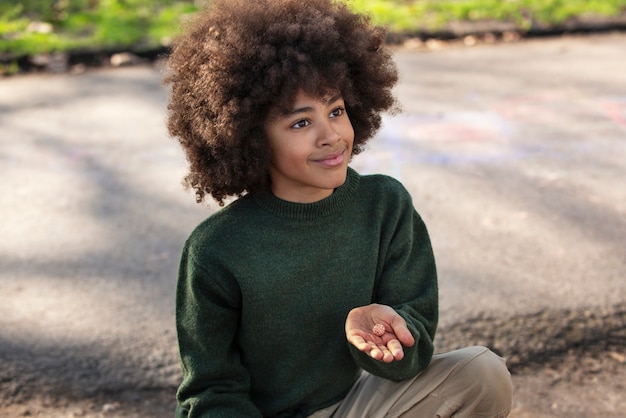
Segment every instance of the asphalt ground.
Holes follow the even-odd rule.
[[[441,318],[439,349],[485,342],[512,359],[518,368],[550,351],[562,354],[598,341],[609,341],[603,350],[611,353],[623,372],[626,250],[626,33],[536,39],[513,43],[479,44],[469,48],[452,43],[428,52],[401,47],[395,53],[401,77],[397,91],[404,113],[386,116],[383,128],[365,152],[354,159],[352,166],[362,173],[387,173],[401,180],[413,195],[415,205],[429,228],[440,272]],[[173,311],[176,273],[180,249],[190,230],[217,207],[197,205],[180,184],[186,161],[176,141],[168,137],[165,127],[167,91],[161,85],[159,64],[63,75],[36,74],[0,79],[0,412],[43,395],[43,403],[67,405],[76,400],[109,394],[111,399],[138,398],[152,391],[171,394],[179,381]],[[607,415],[625,402],[615,387],[611,400],[601,399],[596,409]],[[98,413],[115,417],[116,402],[99,405]],[[555,408],[550,416],[601,416],[572,413]],[[541,393],[523,392],[529,405]],[[66,416],[93,416],[85,408]],[[171,398],[162,409],[170,410]]]

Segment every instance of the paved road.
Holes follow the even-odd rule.
[[[405,113],[385,119],[385,125],[369,150],[354,160],[353,166],[361,171],[390,173],[405,183],[430,230],[441,275],[441,319],[443,328],[477,315],[506,316],[529,314],[542,309],[598,309],[624,302],[626,293],[626,34],[538,40],[467,48],[453,47],[430,53],[406,50],[395,53],[402,77],[398,92]],[[34,75],[0,79],[0,375],[0,399],[19,398],[36,385],[62,386],[67,393],[79,395],[128,388],[172,387],[179,379],[173,322],[173,294],[179,250],[189,231],[215,207],[201,207],[179,186],[186,164],[176,142],[165,132],[166,92],[161,86],[158,67],[135,67],[73,75]]]

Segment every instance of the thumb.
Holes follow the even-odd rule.
[[[409,347],[413,346],[415,342],[415,339],[406,324],[406,321],[402,317],[398,315],[394,321],[392,325],[393,331],[397,338],[403,346]]]

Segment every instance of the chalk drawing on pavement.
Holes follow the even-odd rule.
[[[496,114],[487,112],[459,112],[436,115],[405,115],[385,118],[382,126],[376,137],[371,140],[363,154],[356,157],[353,166],[358,170],[365,172],[387,171],[391,168],[396,171],[407,165],[419,164],[452,165],[476,162],[501,161],[520,157],[511,154],[510,138],[512,133],[512,127],[507,121]]]

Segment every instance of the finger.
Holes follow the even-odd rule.
[[[391,357],[393,360],[393,356],[389,351],[386,346],[382,345],[380,346],[373,342],[366,340],[359,336],[354,336],[350,341],[359,351],[363,352],[373,358],[377,360],[382,360],[386,357]]]
[[[387,350],[386,350],[382,361],[386,363],[390,363],[394,361],[395,359],[392,353]]]
[[[378,345],[374,343],[369,343],[363,340],[362,343],[358,343],[354,344],[356,348],[363,352],[367,354],[372,358],[378,361],[389,363],[395,360],[400,360],[403,356],[403,352],[400,344],[396,339],[396,348],[395,350],[399,347],[400,353],[399,355],[393,353],[388,346],[382,345]]]
[[[376,359],[385,363],[390,363],[395,360],[393,353],[389,350],[387,346],[381,345],[382,346],[378,346],[376,350],[382,354],[376,357]]]
[[[378,347],[373,347],[369,353],[370,357],[371,357],[376,360],[378,360],[380,361],[384,359],[384,352]]]
[[[407,328],[406,324],[403,319],[401,323],[393,326],[393,331],[398,341],[403,345],[407,347],[414,346],[415,340],[409,329]]]
[[[357,348],[357,349],[361,351],[368,352],[372,349],[371,344],[371,343],[366,342],[363,337],[357,335],[349,337],[349,342]]]
[[[402,360],[404,356],[404,352],[402,344],[397,339],[393,339],[388,342],[387,347],[388,350],[393,358],[393,359],[398,360]]]

